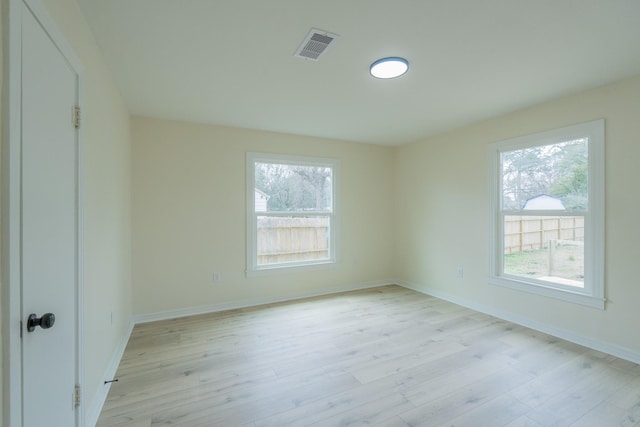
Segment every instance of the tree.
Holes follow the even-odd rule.
[[[521,149],[502,153],[503,187],[503,203],[505,209],[520,209],[529,198],[544,194],[556,197],[562,200],[566,210],[585,210],[588,198],[587,146],[586,138],[564,142]]]
[[[312,166],[294,166],[285,164],[265,163],[256,163],[255,172],[255,186],[269,196],[268,209],[274,211],[326,210],[331,204],[330,196],[331,190],[332,169],[328,167]]]
[[[550,194],[561,199],[568,210],[586,210],[588,202],[588,171],[586,157],[574,163],[570,168],[570,172],[560,178],[551,186]]]
[[[313,193],[314,197],[314,210],[319,211],[325,210],[328,206],[330,201],[327,200],[328,188],[331,182],[332,172],[331,168],[325,167],[295,167],[294,170],[297,175],[302,179],[302,183],[310,193]]]

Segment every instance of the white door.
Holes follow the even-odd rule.
[[[23,427],[45,426],[68,427],[76,425],[76,409],[73,403],[73,395],[77,377],[77,262],[78,258],[77,175],[77,132],[72,119],[72,112],[78,101],[78,76],[52,40],[27,7],[23,5],[22,22],[22,264],[22,316],[24,328],[22,335]],[[47,312],[55,315],[55,323],[47,329],[51,316],[45,316],[42,324],[31,331],[27,329],[30,313],[41,319]]]

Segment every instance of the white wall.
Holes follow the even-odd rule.
[[[0,5],[0,83],[0,109],[0,117],[2,117],[2,97],[4,94],[4,50],[3,46],[4,40],[4,23],[5,5],[3,1]],[[3,344],[4,340],[2,324],[3,315],[2,314],[2,290],[4,286],[0,282],[0,384],[3,386],[0,389],[0,424],[2,424],[4,417],[3,413],[4,403],[3,395],[4,391],[3,372]],[[1,119],[0,122],[0,135],[3,135],[3,124]],[[2,228],[0,225],[0,242],[2,237]],[[1,249],[3,245],[0,243],[0,259],[2,259]],[[0,190],[2,187],[2,182],[0,178]],[[1,282],[3,275],[0,273],[0,281]],[[0,165],[2,164],[2,160],[0,157]],[[2,208],[0,205],[0,212],[2,212]],[[0,177],[3,176],[0,172]],[[0,203],[2,199],[0,196]]]
[[[621,353],[627,351],[640,357],[640,341],[632,329],[640,322],[637,258],[640,229],[637,222],[640,217],[640,199],[638,195],[640,147],[640,76],[629,80],[563,98],[399,148],[396,152],[394,193],[397,212],[395,219],[395,252],[394,265],[396,276],[408,285],[502,313],[607,345]],[[606,119],[606,287],[607,307],[602,311],[487,284],[489,270],[488,199],[488,174],[487,145],[493,142],[600,118]],[[456,267],[464,267],[464,279],[456,278]]]
[[[344,289],[391,278],[392,237],[391,228],[393,207],[391,203],[392,157],[390,148],[315,138],[136,117],[133,121],[133,217],[134,313],[143,315],[195,307],[238,305]],[[309,272],[283,273],[271,276],[246,278],[245,274],[246,196],[245,155],[248,150],[337,158],[340,162],[339,209],[341,213],[340,252],[341,264],[336,268]],[[221,273],[221,283],[212,284],[213,271]]]
[[[85,346],[85,382],[84,398],[88,417],[105,390],[104,376],[128,331],[131,318],[131,183],[131,153],[130,116],[102,58],[98,48],[75,0],[44,0],[47,9],[84,66],[82,126],[84,172],[82,176],[84,186],[82,210],[83,216],[83,227]]]

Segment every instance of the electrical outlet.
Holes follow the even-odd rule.
[[[462,267],[457,267],[456,270],[456,274],[458,278],[463,278],[464,276],[464,268]]]
[[[217,272],[214,272],[213,275],[213,283],[219,283],[221,280],[221,273]]]

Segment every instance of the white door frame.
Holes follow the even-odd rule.
[[[22,427],[22,368],[21,337],[23,316],[21,312],[21,160],[21,89],[22,59],[21,55],[22,11],[23,4],[28,7],[78,76],[78,106],[82,101],[82,64],[49,14],[41,0],[2,0],[3,17],[3,80],[2,107],[2,294],[2,328],[3,418],[0,423],[6,427]],[[76,313],[77,355],[76,378],[81,388],[81,404],[76,412],[77,426],[84,426],[84,403],[87,397],[84,391],[83,310],[82,183],[82,131],[77,131],[77,168],[78,186],[76,190],[77,204],[77,264]]]

